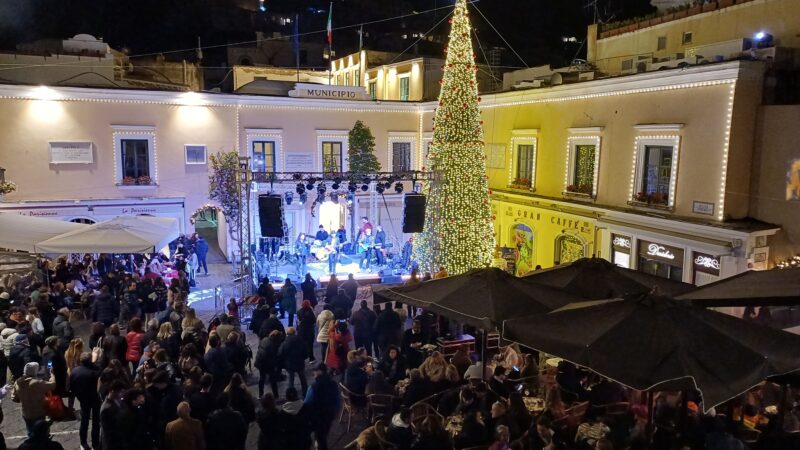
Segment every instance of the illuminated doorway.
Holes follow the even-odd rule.
[[[320,207],[319,224],[324,226],[327,231],[332,232],[336,230],[345,223],[345,204],[335,203],[331,201],[324,201]]]

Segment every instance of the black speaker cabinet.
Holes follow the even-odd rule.
[[[259,195],[258,200],[258,208],[260,223],[260,229],[262,237],[280,238],[284,237],[283,230],[283,220],[282,197],[278,195]]]
[[[423,194],[418,194],[406,193],[404,196],[403,223],[402,228],[403,233],[418,233],[423,231],[425,218],[426,198]]]

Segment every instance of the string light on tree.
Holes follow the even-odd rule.
[[[427,164],[434,173],[434,179],[427,187],[428,200],[424,232],[415,238],[415,256],[424,269],[435,271],[441,266],[445,267],[450,275],[463,273],[473,268],[486,267],[491,261],[494,239],[484,149],[482,124],[478,103],[477,68],[470,35],[471,29],[465,0],[457,0],[451,21],[452,25],[440,95],[434,119],[433,138]]]

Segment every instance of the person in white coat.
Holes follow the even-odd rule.
[[[190,253],[188,260],[187,265],[189,269],[189,278],[190,282],[194,281],[199,265],[197,254],[192,250]]]
[[[329,332],[331,324],[335,322],[335,316],[330,305],[326,304],[317,317],[317,326],[318,332],[316,340],[320,345],[321,349],[321,361],[325,361],[329,337]]]

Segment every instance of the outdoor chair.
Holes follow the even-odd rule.
[[[411,425],[414,430],[418,430],[419,428],[426,418],[431,417],[437,417],[440,421],[443,420],[442,416],[438,413],[434,407],[424,401],[415,403],[411,407]]]
[[[372,394],[367,396],[368,402],[370,420],[374,420],[377,417],[382,416],[390,420],[394,412],[394,407],[396,403],[396,397],[391,395],[379,394]]]
[[[575,404],[571,407],[565,411],[566,414],[572,417],[575,423],[580,423],[589,407],[589,402],[588,401],[584,402]]]
[[[360,433],[358,437],[346,445],[344,448],[349,449],[364,450],[377,448],[381,450],[391,450],[397,447],[391,442],[385,439],[385,434],[388,427],[383,420],[379,420],[372,426],[368,427]]]
[[[343,401],[343,406],[339,422],[341,423],[346,412],[348,418],[347,427],[347,431],[350,431],[352,419],[354,415],[359,414],[363,415],[366,421],[368,417],[368,404],[366,400],[366,396],[353,393],[353,392],[348,389],[340,382],[339,386]],[[358,401],[354,404],[352,399],[364,399],[363,406],[358,405],[358,403],[362,403]]]

